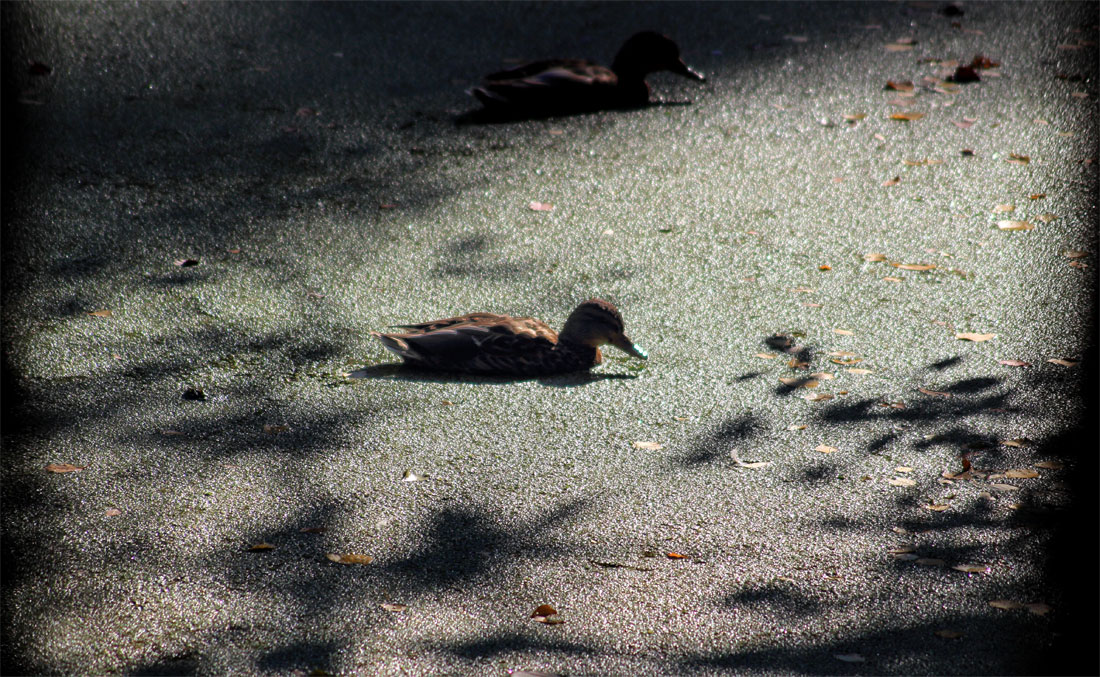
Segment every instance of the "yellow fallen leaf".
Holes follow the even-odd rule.
[[[779,377],[779,380],[785,385],[792,388],[806,388],[810,389],[818,387],[820,382],[817,380],[811,378],[799,377]]]
[[[361,554],[341,554],[327,553],[326,558],[333,562],[347,565],[354,564],[364,565],[373,562],[373,557]]]
[[[880,262],[886,260],[886,255],[881,253],[871,253],[863,255],[863,259],[866,261],[871,262]]]
[[[887,483],[896,486],[903,487],[914,486],[917,484],[916,481],[910,478],[902,477],[898,477],[887,480]]]
[[[948,510],[951,506],[947,504],[928,504],[923,507],[930,510],[939,512]]]
[[[655,451],[663,448],[663,444],[653,441],[634,441],[632,444],[633,448],[643,450],[651,450]]]
[[[852,335],[855,333],[853,332],[848,330],[842,329],[833,329],[833,332],[839,335]]]
[[[1004,473],[1007,478],[1018,479],[1027,479],[1040,477],[1040,475],[1037,471],[1027,468],[1022,468],[1020,469],[1012,469],[1008,470]]]
[[[955,337],[960,340],[965,340],[975,342],[981,342],[988,341],[996,337],[996,334],[988,333],[990,334],[969,332],[963,332],[961,333],[956,333]]]
[[[936,266],[932,264],[890,264],[902,270],[917,271],[927,271],[936,268]]]
[[[814,450],[823,453],[833,453],[839,450],[838,448],[822,444],[815,447]]]
[[[87,313],[88,315],[96,317],[108,317],[112,316],[112,310],[103,309],[102,310],[92,311]]]
[[[847,371],[854,374],[860,375],[864,375],[868,374],[873,373],[873,370],[862,368],[849,368]]]
[[[1018,231],[1027,230],[1032,230],[1035,226],[1026,221],[1016,220],[1002,220],[997,222],[997,227],[1002,230]]]
[[[1015,205],[1009,204],[999,204],[994,207],[993,212],[996,213],[1002,213],[1011,212],[1015,210]]]
[[[909,112],[895,113],[890,115],[889,119],[908,122],[918,120],[924,117],[924,113],[911,111]]]

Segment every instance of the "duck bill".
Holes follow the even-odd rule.
[[[692,80],[700,82],[705,82],[705,77],[701,74],[691,68],[680,58],[669,70],[672,72]]]
[[[647,359],[648,355],[644,349],[636,345],[628,338],[624,335],[620,335],[611,341],[613,345],[632,356],[642,359]]]

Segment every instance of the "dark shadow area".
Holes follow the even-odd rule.
[[[468,111],[453,117],[452,122],[459,127],[470,125],[495,125],[515,123],[537,120],[548,120],[577,117],[617,111],[625,112],[636,111],[642,111],[653,108],[673,108],[693,105],[691,100],[668,101],[662,100],[653,100],[646,105],[614,109],[577,111],[572,112],[550,111],[541,112],[528,110],[524,111],[499,110],[480,108]]]
[[[719,463],[732,464],[731,450],[748,441],[766,427],[752,413],[729,417],[698,437],[685,452],[671,457],[668,461],[676,468],[694,468]]]
[[[165,657],[155,661],[137,666],[127,673],[133,677],[155,677],[159,676],[174,677],[180,677],[199,674],[199,670],[201,666],[201,660],[194,651],[186,651],[181,653]]]
[[[465,642],[441,643],[425,643],[425,649],[442,650],[467,659],[489,659],[501,654],[519,651],[537,652],[549,654],[583,655],[595,653],[599,650],[583,644],[564,639],[533,638],[515,633],[509,633],[484,639]]]
[[[747,610],[754,613],[761,613],[770,616],[797,616],[821,612],[822,606],[821,602],[804,594],[792,585],[777,582],[765,584],[759,583],[747,585],[723,598],[720,603],[724,607]]]

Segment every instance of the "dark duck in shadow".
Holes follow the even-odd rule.
[[[485,76],[483,84],[468,91],[484,105],[483,114],[505,118],[542,117],[610,109],[639,108],[650,104],[650,89],[644,78],[651,72],[669,71],[703,83],[705,78],[685,64],[680,55],[679,47],[668,37],[652,31],[644,31],[631,36],[618,52],[610,68],[579,59],[560,59],[540,61]]]
[[[398,326],[404,333],[371,333],[388,349],[401,357],[407,365],[420,368],[477,374],[516,376],[540,376],[585,371],[602,362],[600,346],[609,343],[635,357],[646,359],[648,355],[625,335],[622,316],[615,306],[604,300],[590,299],[577,307],[569,316],[561,332],[557,333],[542,321],[528,317],[516,317],[487,313],[476,313],[419,324]]]

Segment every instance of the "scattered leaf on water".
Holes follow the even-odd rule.
[[[1035,467],[1046,469],[1062,469],[1065,465],[1059,461],[1055,461],[1044,461],[1034,464]]]
[[[924,117],[925,113],[910,111],[908,112],[894,113],[889,116],[889,119],[908,122],[909,121],[915,121]]]
[[[816,291],[815,289],[806,287],[800,287],[798,288],[793,288],[788,291],[796,293],[812,293]]]
[[[264,424],[263,431],[268,434],[277,434],[289,431],[290,427],[287,425]]]
[[[989,573],[991,570],[991,566],[984,564],[977,564],[966,563],[962,564],[953,565],[952,569],[967,573]]]
[[[563,624],[565,620],[559,619],[557,610],[549,604],[543,604],[535,609],[531,616],[532,619],[538,622],[549,625]]]
[[[1078,361],[1063,359],[1056,359],[1052,358],[1047,360],[1047,362],[1061,366],[1067,367],[1071,367],[1076,365]]]
[[[327,553],[326,558],[333,562],[348,565],[355,564],[364,565],[373,562],[373,557],[362,554],[341,554]]]
[[[103,317],[103,318],[112,316],[112,311],[107,309],[103,309],[99,310],[93,311],[87,313],[88,315],[96,317]]]
[[[785,385],[792,388],[806,388],[810,389],[818,387],[820,383],[818,380],[810,378],[800,377],[779,377],[779,380]]]
[[[535,211],[550,211],[554,208],[552,204],[548,203],[541,202],[535,201],[531,201],[528,206],[529,209]]]
[[[814,450],[823,453],[833,453],[839,450],[838,448],[827,445],[821,444],[814,448]]]
[[[951,506],[948,504],[928,504],[923,507],[932,511],[940,512],[948,510]]]
[[[122,511],[116,508],[110,508],[105,511],[105,516],[111,517],[121,515]]]
[[[736,467],[752,469],[755,468],[765,467],[771,464],[771,462],[745,462],[740,459],[739,454],[735,448],[731,448],[730,452],[730,456],[733,462]]]
[[[993,212],[996,213],[1004,213],[1011,212],[1015,210],[1015,205],[1009,204],[999,204],[994,207]]]
[[[634,441],[632,444],[633,448],[643,450],[651,450],[655,451],[663,448],[663,444],[653,441]]]
[[[843,115],[843,119],[850,124],[853,124],[857,122],[866,118],[866,114],[860,113],[852,114]]]
[[[850,331],[851,330],[839,329],[833,329],[833,332],[839,335],[854,335],[854,332]]]
[[[425,477],[425,475],[418,474],[411,469],[407,469],[403,474],[402,481],[409,482],[415,482],[423,480]]]
[[[408,608],[407,605],[396,603],[381,603],[380,605],[384,610],[395,613],[403,612]]]
[[[1023,367],[1032,366],[1028,362],[1020,360],[1011,359],[1009,360],[998,360],[998,363],[1002,365],[1016,367]]]
[[[914,91],[914,86],[911,81],[889,81],[888,79],[884,89],[898,91]]]
[[[888,276],[886,277],[882,277],[883,281],[894,282],[902,282],[903,280],[899,278]]]
[[[863,260],[870,262],[880,262],[886,260],[886,255],[881,253],[868,253],[863,256]]]
[[[905,477],[896,477],[891,479],[887,480],[887,483],[896,486],[903,487],[914,486],[917,484],[915,480]]]
[[[890,554],[896,554],[911,553],[915,551],[915,547],[906,545],[904,546],[899,546],[886,550]]]
[[[993,483],[989,486],[996,491],[1007,492],[1018,491],[1019,487],[1015,485],[1004,483]]]
[[[803,424],[793,424],[789,426],[788,425],[787,430],[792,431],[804,430],[807,426]]]
[[[1006,161],[1007,162],[1012,164],[1023,165],[1027,165],[1030,161],[1030,157],[1028,156],[1015,153],[1010,153]]]
[[[859,375],[864,375],[868,374],[873,373],[873,370],[862,368],[857,368],[853,367],[847,369],[848,372]]]
[[[931,396],[935,396],[945,398],[951,398],[953,394],[949,393],[936,391],[928,389],[922,387],[918,387],[918,390],[924,394]]]
[[[777,357],[777,354],[773,353],[758,353],[753,356],[764,359],[773,359]]]
[[[688,559],[688,556],[675,552],[666,552],[666,557],[670,559]]]
[[[1025,231],[1034,229],[1034,225],[1026,221],[1018,220],[1001,220],[997,222],[997,227],[1002,230],[1017,231]]]
[[[932,264],[910,264],[892,263],[893,266],[902,270],[917,271],[928,271],[936,268],[936,266]]]
[[[960,340],[965,340],[975,342],[981,342],[988,341],[996,337],[996,334],[988,333],[961,332],[963,333],[956,333],[955,337]]]
[[[1088,256],[1088,253],[1084,251],[1074,250],[1065,250],[1061,253],[1067,258],[1072,259],[1078,259],[1083,258]]]
[[[1035,219],[1045,223],[1049,223],[1057,219],[1057,215],[1048,212],[1039,215]]]
[[[50,463],[45,468],[47,471],[55,473],[66,473],[79,471],[85,468],[87,466],[77,466],[67,463]]]
[[[1040,476],[1038,472],[1029,468],[1008,469],[1004,474],[1006,478],[1015,479],[1025,479],[1036,478]]]
[[[894,178],[884,181],[881,185],[884,187],[888,187],[898,185],[900,182],[900,176],[895,176]],[[883,260],[881,259],[874,259],[877,260]]]
[[[834,657],[840,661],[852,663],[865,662],[865,658],[861,654],[855,653],[850,653],[848,654],[835,654]]]
[[[249,546],[248,551],[253,552],[259,552],[268,551],[274,549],[275,545],[265,542],[260,543]]]
[[[811,402],[824,401],[830,400],[834,398],[834,395],[821,393],[810,395],[802,397],[807,401]]]
[[[954,630],[946,629],[942,629],[940,630],[936,630],[934,634],[942,638],[949,639],[955,639],[963,637],[963,633]]]
[[[1044,616],[1052,610],[1051,606],[1047,604],[1039,602],[1040,603],[1029,603],[1023,605],[1029,612],[1040,616]]]
[[[1033,443],[1030,439],[1026,438],[1015,438],[1013,439],[1005,440],[1001,442],[1002,445],[1012,447],[1016,447],[1018,448],[1028,446]]]
[[[1021,603],[1010,600],[999,599],[988,602],[989,606],[1004,610],[1012,610],[1022,607]]]

